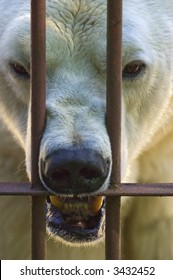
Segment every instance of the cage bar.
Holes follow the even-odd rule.
[[[173,184],[171,183],[157,183],[153,184],[145,183],[147,184],[132,183],[129,183],[125,184],[121,184],[121,188],[114,188],[107,190],[103,192],[98,193],[98,195],[118,197],[119,196],[173,196]],[[52,195],[50,194],[52,193],[45,189],[41,189],[41,187],[38,189],[33,189],[31,183],[23,183],[3,182],[5,183],[0,183],[0,195],[29,195],[34,196],[45,195]]]
[[[38,168],[39,150],[41,137],[44,130],[45,124],[46,108],[45,104],[46,86],[46,22],[45,18],[46,12],[46,5],[45,0],[31,0],[31,181],[33,189],[37,189],[40,185],[40,181],[38,172]],[[45,212],[46,211],[45,204],[45,197],[43,196],[35,197],[37,196],[31,196],[32,222],[32,259],[45,259],[45,237],[46,231]]]
[[[114,187],[119,188],[121,183],[121,95],[122,73],[122,14],[122,0],[107,0],[107,85],[106,114],[107,128],[110,139],[111,144],[112,156],[112,160],[113,164],[112,167],[111,182],[110,187],[113,188]],[[106,200],[106,259],[120,259],[120,197],[107,197]]]

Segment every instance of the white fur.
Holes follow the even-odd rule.
[[[82,142],[89,148],[96,150],[105,158],[111,158],[111,149],[105,125],[106,28],[106,1],[76,0],[49,0],[47,5],[47,122],[40,148],[40,160],[45,159],[46,155],[64,147],[70,149]],[[173,132],[172,127],[173,115],[172,106],[173,90],[172,86],[173,74],[173,7],[172,0],[123,0],[123,68],[133,60],[142,60],[146,66],[145,73],[133,80],[123,80],[122,113],[122,181],[127,182],[173,182]],[[0,0],[0,103],[1,117],[6,127],[15,137],[25,152],[27,172],[30,178],[30,131],[28,123],[29,89],[29,81],[19,79],[10,71],[9,62],[18,62],[29,68],[30,38],[29,17],[30,11],[29,1],[17,0]],[[173,259],[173,198],[129,198],[122,201],[122,238],[124,258],[135,259]],[[108,188],[109,177],[101,189]],[[2,150],[9,149],[7,144],[3,142]],[[4,174],[6,181],[9,174],[7,169]],[[15,198],[11,208],[15,211]],[[3,218],[8,224],[8,216]],[[1,249],[2,259],[5,253]],[[3,250],[8,250],[8,244]],[[6,210],[5,206],[1,212]],[[7,258],[11,257],[10,252]],[[116,125],[116,121],[111,125]]]

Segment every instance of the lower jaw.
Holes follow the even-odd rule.
[[[48,201],[47,204],[47,213],[46,217],[48,230],[49,234],[51,235],[57,240],[67,244],[71,246],[91,245],[97,243],[102,240],[103,240],[105,228],[105,211],[104,207],[102,207],[96,217],[96,226],[88,229],[75,226],[69,226],[65,221],[61,212]]]

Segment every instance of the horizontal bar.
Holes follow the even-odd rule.
[[[109,189],[104,192],[101,192],[96,195],[113,196],[173,196],[173,183],[169,183],[163,184],[165,183],[151,184],[127,183],[129,184],[121,184],[121,185],[120,189],[115,186],[115,188]],[[29,195],[34,196],[47,195],[51,195],[52,193],[44,189],[41,185],[33,188],[32,187],[31,183],[14,183],[6,182],[2,183],[1,181],[0,186],[0,195]]]
[[[102,195],[107,196],[173,196],[173,183],[168,183],[164,184],[160,183],[156,184],[149,184],[130,183],[126,184],[121,184],[121,188],[113,188],[101,193]]]
[[[33,185],[32,184],[27,182],[27,183],[24,182],[20,183],[6,182],[2,183],[1,181],[0,186],[0,195],[29,195],[33,196],[42,195],[48,195],[48,192],[44,189],[39,186],[38,185],[33,187]]]

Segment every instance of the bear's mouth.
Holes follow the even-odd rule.
[[[58,239],[60,239],[70,243],[77,243],[92,242],[99,239],[103,237],[104,233],[104,229],[105,223],[104,224],[105,208],[105,200],[103,196],[94,196],[80,197],[76,196],[74,197],[70,197],[50,196],[47,200],[47,214],[46,216],[48,229],[49,233]]]

